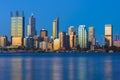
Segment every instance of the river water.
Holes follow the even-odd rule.
[[[101,55],[100,53],[98,54],[87,54],[81,53],[81,55],[73,56],[61,55],[63,56],[51,56],[47,55],[41,56],[40,57],[38,53],[37,55],[39,56],[33,56],[34,55],[28,56],[23,56],[21,55],[15,56],[7,55],[9,56],[1,55],[0,56],[0,80],[119,80],[120,78],[120,54],[105,54],[107,53]],[[32,54],[34,54],[33,52]],[[12,55],[14,55],[13,53]],[[28,53],[27,55],[29,55]],[[52,55],[54,55],[53,53]]]

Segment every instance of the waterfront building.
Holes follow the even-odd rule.
[[[60,39],[55,39],[53,45],[54,52],[55,51],[60,49]]]
[[[24,38],[24,45],[26,49],[33,49],[34,47],[34,42],[33,37],[28,37]]]
[[[112,25],[110,24],[106,24],[105,27],[105,45],[109,46],[110,48],[113,44],[113,34]]]
[[[87,48],[88,44],[87,31],[85,25],[80,25],[78,29],[78,43],[81,49],[86,48]]]
[[[116,47],[120,47],[120,40],[114,40],[114,44],[112,44]]]
[[[70,38],[68,34],[66,34],[66,39],[65,44],[66,46],[66,50],[69,50],[70,48],[70,43],[69,45],[70,41]]]
[[[39,48],[43,50],[47,50],[47,48],[48,42],[44,41],[43,41],[39,43]]]
[[[52,32],[52,38],[54,39],[58,38],[59,32],[59,17],[58,17],[53,21]]]
[[[40,37],[36,36],[33,37],[34,42],[33,45],[35,49],[38,49],[39,47]]]
[[[95,31],[94,27],[89,27],[88,34],[88,36],[89,46],[91,50],[94,50],[95,44],[96,42],[95,37],[95,33],[94,29]]]
[[[76,47],[76,37],[75,32],[76,34],[75,29],[73,26],[70,26],[68,30],[69,40],[69,44],[71,49]]]
[[[27,32],[28,36],[32,37],[36,35],[36,18],[35,18],[33,13],[32,13],[29,19],[28,29]]]
[[[76,33],[75,27],[74,26],[70,26],[68,30],[68,35],[75,35]]]
[[[48,51],[53,51],[53,43],[52,42],[48,42],[48,46],[47,47]]]
[[[60,45],[61,50],[62,49],[66,49],[66,32],[61,32],[59,33]]]
[[[7,36],[0,36],[0,47],[6,47],[8,42]]]
[[[41,31],[40,29],[40,37],[44,37],[48,36],[48,31],[46,29],[42,29]]]
[[[40,35],[41,41],[46,41],[47,43],[49,39],[48,36],[48,31],[44,29],[43,28],[40,32]]]
[[[11,38],[12,42],[11,40],[13,46],[22,46],[23,45],[24,31],[24,17],[23,12],[21,16],[17,11],[16,14],[17,15],[13,15],[12,11],[11,13]]]
[[[116,37],[113,44],[115,47],[120,47],[120,44],[119,35],[116,35]]]

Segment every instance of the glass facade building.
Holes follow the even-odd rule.
[[[110,24],[106,24],[105,27],[105,45],[109,46],[109,47],[113,46],[113,34],[112,25]]]
[[[59,17],[57,17],[53,22],[52,35],[53,40],[54,39],[58,38],[59,34]]]
[[[34,14],[32,14],[29,19],[28,30],[28,36],[32,37],[36,35],[37,34],[36,29],[36,17],[35,19]]]
[[[81,49],[86,48],[87,48],[88,44],[87,31],[85,25],[80,25],[78,29],[78,43]]]
[[[22,46],[23,45],[24,31],[24,17],[20,15],[19,17],[18,13],[16,13],[16,16],[11,16],[11,36],[12,40],[11,38],[12,42],[12,45],[18,46]]]
[[[11,17],[11,36],[14,37],[24,37],[24,18],[22,17],[17,16],[15,17]]]

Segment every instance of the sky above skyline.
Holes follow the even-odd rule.
[[[95,31],[96,37],[98,40],[99,41],[101,40],[100,36],[104,35],[104,25],[107,24],[112,24],[113,26],[113,36],[116,34],[120,34],[120,4],[119,6],[120,1],[118,0],[48,0],[11,0],[1,0],[0,3],[1,7],[0,8],[0,27],[1,27],[0,31],[0,35],[5,35],[10,36],[10,12],[13,11],[13,12],[18,11],[24,11],[25,19],[25,31],[27,31],[28,18],[30,17],[31,13],[35,13],[34,14],[36,18],[36,24],[37,34],[39,35],[40,30],[43,28],[48,30],[49,35],[52,35],[52,22],[58,15],[60,19],[60,27],[59,25],[60,31],[68,31],[68,27],[71,26],[75,26],[77,30],[78,28],[78,26],[81,25],[86,25],[87,29],[89,26],[93,26],[95,27]]]

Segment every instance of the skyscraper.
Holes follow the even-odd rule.
[[[80,25],[78,29],[78,43],[81,49],[86,48],[87,48],[88,41],[87,38],[87,31],[85,25]]]
[[[24,16],[22,12],[21,16],[17,11],[16,14],[17,15],[13,15],[12,11],[11,14],[11,35],[12,45],[18,46],[22,46],[23,45],[24,31]]]
[[[74,26],[70,26],[68,30],[69,40],[70,49],[71,48],[75,48],[76,46],[76,37],[75,32],[76,34]]]
[[[42,29],[41,31],[40,29],[40,35],[41,41],[46,41],[47,43],[49,39],[48,35],[48,31],[46,29]]]
[[[53,48],[55,51],[60,49],[60,39],[55,39],[53,44]]]
[[[7,36],[0,36],[0,47],[6,47],[8,42]]]
[[[68,35],[75,34],[76,30],[75,32],[75,27],[74,26],[70,26],[68,30]]]
[[[52,37],[53,39],[58,38],[59,32],[59,17],[58,17],[53,21],[52,32]]]
[[[113,45],[113,38],[112,35],[113,37],[112,30],[112,25],[110,24],[106,24],[105,27],[105,44],[110,47]]]
[[[40,29],[40,37],[44,38],[44,37],[48,36],[48,31],[46,29],[42,29],[41,31]]]
[[[27,31],[28,36],[32,37],[36,35],[36,17],[35,19],[33,12],[29,19],[28,30],[27,29],[28,33]]]
[[[65,49],[66,47],[66,33],[64,32],[60,32],[59,35],[60,43],[60,47],[61,49]]]
[[[94,27],[89,27],[88,34],[89,36],[88,37],[89,45],[92,51],[93,49],[94,51],[95,41],[96,43],[95,38],[95,33],[94,29],[95,31]]]

